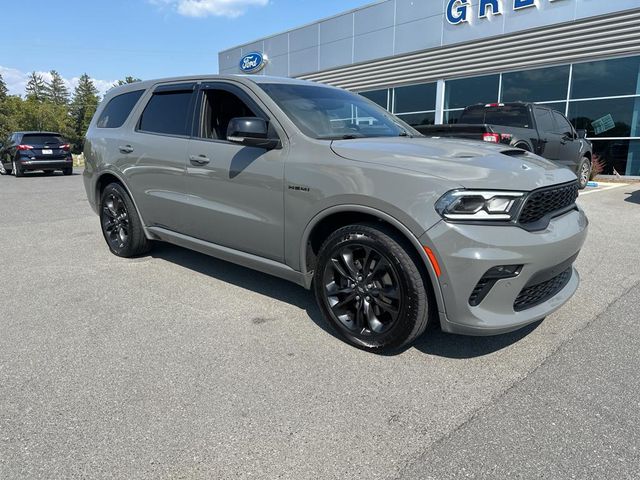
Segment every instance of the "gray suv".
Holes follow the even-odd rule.
[[[424,332],[429,322],[438,322],[445,332],[480,335],[509,332],[546,317],[569,300],[579,286],[579,276],[573,265],[586,237],[588,220],[576,203],[579,188],[575,174],[527,151],[463,140],[426,138],[396,117],[361,96],[315,83],[264,76],[206,76],[177,78],[131,84],[111,90],[98,109],[86,136],[84,183],[90,204],[100,217],[104,237],[111,251],[122,258],[146,254],[153,241],[169,242],[286,279],[313,290],[322,313],[344,339],[361,348],[374,351],[406,346]]]

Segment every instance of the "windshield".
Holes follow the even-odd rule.
[[[260,84],[261,88],[268,94],[303,133],[312,138],[330,140],[378,137],[421,136],[418,132],[388,112],[362,96],[342,90],[311,85],[275,84]]]

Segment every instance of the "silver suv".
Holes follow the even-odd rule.
[[[575,174],[531,153],[507,147],[454,139],[429,139],[367,99],[346,91],[309,82],[263,76],[206,76],[147,81],[110,90],[100,106],[86,135],[84,181],[89,201],[99,215],[105,240],[113,253],[124,258],[144,255],[155,241],[170,242],[295,282],[313,291],[323,315],[347,341],[361,348],[374,351],[405,346],[422,334],[430,321],[438,322],[445,332],[480,335],[504,333],[544,318],[568,301],[578,287],[579,277],[573,265],[587,234],[588,219],[576,203],[579,188]]]

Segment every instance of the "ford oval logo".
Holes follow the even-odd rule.
[[[259,52],[252,52],[243,56],[240,62],[240,69],[243,73],[250,74],[256,73],[262,70],[266,65],[268,60],[266,56]]]

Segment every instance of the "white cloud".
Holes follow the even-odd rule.
[[[0,72],[8,88],[9,94],[14,95],[24,95],[26,86],[30,72],[23,72],[19,70],[1,66],[0,64]],[[108,90],[112,88],[116,80],[102,80],[92,78],[93,81],[101,96],[105,94]],[[63,80],[71,94],[79,82],[79,77],[75,77],[68,79],[63,77]],[[51,81],[51,76],[50,72],[36,72],[47,82]]]
[[[225,17],[235,18],[245,14],[248,9],[255,6],[260,7],[266,6],[270,0],[147,0],[151,3],[163,7],[168,7],[176,10],[180,15],[194,17],[220,16]]]

